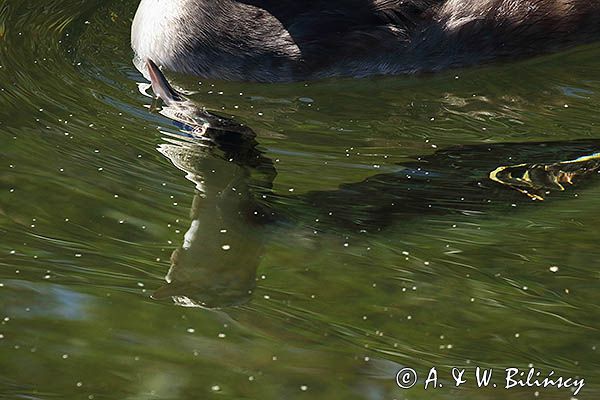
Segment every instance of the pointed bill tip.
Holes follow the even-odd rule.
[[[160,69],[151,59],[146,60],[146,65],[150,78],[152,88],[155,95],[160,98],[168,105],[173,103],[182,101],[182,96],[175,90],[170,85]]]

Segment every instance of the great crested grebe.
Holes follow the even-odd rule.
[[[151,60],[168,70],[214,79],[273,82],[306,80],[337,76],[361,77],[376,74],[396,74],[436,70],[485,62],[498,58],[525,56],[557,50],[574,44],[590,42],[600,37],[600,0],[301,0],[141,0],[132,27],[132,46],[136,54],[137,65],[144,71],[146,61]]]

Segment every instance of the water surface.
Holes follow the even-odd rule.
[[[476,368],[533,367],[563,375],[586,377],[586,386],[577,398],[594,399],[600,395],[599,305],[600,180],[590,173],[562,191],[554,188],[537,200],[487,178],[495,168],[523,163],[549,165],[600,152],[600,45],[591,45],[536,59],[430,75],[272,85],[218,82],[171,76],[198,106],[243,124],[257,134],[255,142],[214,146],[191,138],[163,113],[149,111],[152,100],[137,89],[143,78],[132,66],[128,32],[137,1],[7,0],[0,10],[0,398],[186,399],[191,398],[264,399],[535,399],[535,389],[478,389],[471,383],[452,390],[451,367]],[[443,371],[444,389],[401,391],[394,382],[396,371],[409,366],[424,375],[433,365]],[[538,390],[540,399],[570,399],[569,390]]]

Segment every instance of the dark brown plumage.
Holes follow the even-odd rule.
[[[337,76],[364,76],[374,74],[393,74],[436,70],[448,67],[479,63],[502,57],[516,57],[552,51],[576,44],[594,41],[600,37],[600,0],[307,0],[303,1],[277,0],[142,0],[132,27],[132,43],[141,67],[148,58],[171,70],[219,79],[266,81],[292,81]]]

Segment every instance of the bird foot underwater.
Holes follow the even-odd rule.
[[[573,185],[580,179],[591,174],[600,172],[600,153],[593,154],[580,157],[573,160],[565,161],[549,164],[521,164],[509,166],[500,166],[489,174],[490,179],[504,185],[519,191],[534,200],[544,200],[544,196],[549,195],[551,190],[565,191],[568,185]]]

